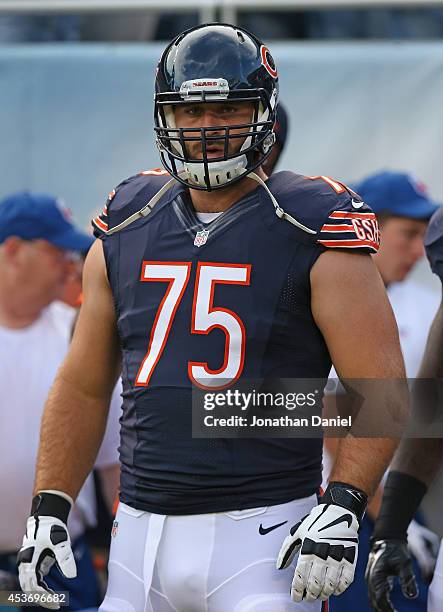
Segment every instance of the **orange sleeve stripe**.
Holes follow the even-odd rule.
[[[156,168],[154,169],[148,170],[140,172],[139,175],[155,175],[159,176],[164,175],[168,175],[169,173],[164,169],[160,168]]]
[[[355,230],[353,226],[354,225],[346,224],[336,224],[338,225],[330,224],[326,224],[321,228],[321,232],[346,232],[350,231],[354,232]]]
[[[335,192],[339,194],[344,192],[345,191],[345,187],[340,183],[331,178],[331,177],[323,175],[317,175],[313,176],[307,176],[306,178],[310,180],[316,180],[320,179],[327,183],[329,186],[333,188]]]
[[[108,230],[108,224],[104,223],[100,218],[101,217],[95,217],[97,218],[93,219],[93,223],[98,227],[103,230],[106,231]]]
[[[355,219],[376,219],[376,215],[372,212],[366,213],[360,213],[349,211],[335,211],[330,214],[329,218],[338,219],[346,219],[350,220]]]
[[[364,247],[368,247],[372,248],[377,251],[379,246],[376,242],[369,240],[356,239],[354,240],[318,240],[319,243],[325,245],[323,246],[332,247],[357,248]]]

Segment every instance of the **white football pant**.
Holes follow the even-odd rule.
[[[433,578],[428,593],[428,599],[427,612],[443,612],[443,541],[441,541],[440,548]]]
[[[120,502],[114,524],[111,541],[108,588],[99,612],[321,612],[322,602],[296,604],[290,600],[290,588],[295,566],[279,571],[274,567],[282,543],[290,527],[302,519],[317,504],[316,495],[284,504],[248,510],[196,515],[166,516],[135,510]]]

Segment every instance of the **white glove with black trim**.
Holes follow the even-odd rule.
[[[300,551],[291,588],[291,597],[295,602],[325,600],[331,596],[341,594],[353,582],[358,552],[358,538],[359,524],[364,514],[367,503],[367,495],[362,491],[344,483],[331,482],[321,500],[320,504],[298,523],[292,527],[281,548],[277,561],[277,569],[287,568],[291,563],[296,553]]]
[[[23,592],[42,593],[53,593],[44,580],[54,563],[67,578],[74,578],[77,574],[76,566],[71,546],[70,537],[66,525],[69,512],[73,502],[65,493],[43,491],[34,497],[32,504],[31,515],[28,519],[26,531],[17,559],[20,584]],[[49,609],[59,609],[59,604],[51,601],[42,602],[38,604]]]

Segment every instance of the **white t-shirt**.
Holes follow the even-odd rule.
[[[207,224],[213,221],[221,215],[223,214],[223,211],[219,212],[196,212],[197,217],[202,223]]]
[[[425,287],[412,280],[407,280],[389,285],[387,289],[387,294],[392,307],[399,331],[400,342],[405,364],[407,378],[415,378],[419,369],[426,345],[427,336],[441,300],[440,294]],[[336,370],[332,366],[329,378],[337,378]]]
[[[58,369],[68,350],[75,310],[59,302],[55,302],[44,310],[38,320],[23,330],[0,327],[0,483],[2,495],[0,506],[0,553],[18,550],[21,545],[32,497],[41,418],[48,392]],[[95,496],[93,478],[89,476],[69,517],[68,526],[73,539],[82,534],[86,526],[95,524]],[[96,464],[99,468],[118,463],[120,401],[119,388],[115,389],[106,433]]]
[[[388,287],[387,292],[397,323],[402,351],[405,364],[407,378],[413,378],[417,375],[426,345],[429,330],[441,300],[440,294],[425,287],[412,280],[407,279],[402,282],[393,284]]]

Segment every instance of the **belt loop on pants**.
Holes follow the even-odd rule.
[[[143,575],[145,594],[145,612],[154,612],[149,600],[149,596],[157,554],[163,530],[166,517],[165,515],[151,514],[149,518],[145,544],[143,570]]]

